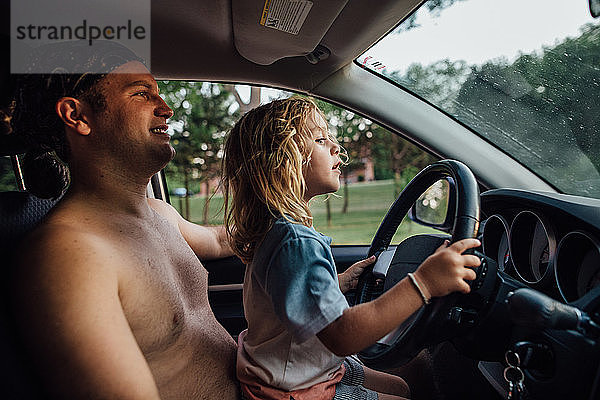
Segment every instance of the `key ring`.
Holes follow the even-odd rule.
[[[519,367],[509,366],[504,369],[503,373],[505,381],[520,384],[524,381],[524,373]],[[510,377],[509,374],[514,372],[518,375]]]
[[[509,350],[505,352],[505,360],[507,365],[514,367],[519,367],[520,365],[520,356],[517,352],[510,350]],[[512,361],[510,360],[514,357]]]

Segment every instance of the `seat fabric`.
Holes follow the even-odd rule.
[[[0,367],[2,371],[0,387],[0,398],[5,399],[38,399],[49,398],[42,392],[38,379],[32,369],[30,359],[24,350],[11,311],[10,302],[10,277],[13,266],[12,259],[19,243],[27,233],[40,223],[49,210],[53,207],[57,200],[40,199],[26,192],[0,192],[0,263],[4,274],[0,288]],[[25,242],[19,251],[28,251]]]

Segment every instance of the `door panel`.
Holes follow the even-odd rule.
[[[209,300],[214,313],[218,320],[234,338],[247,326],[244,316],[243,308],[242,285],[244,276],[245,266],[236,256],[222,259],[202,262],[209,273]],[[344,245],[342,246],[333,246],[332,251],[338,272],[342,272],[354,263],[366,257],[368,246],[356,245]],[[351,290],[346,296],[350,304],[353,304],[354,294]]]

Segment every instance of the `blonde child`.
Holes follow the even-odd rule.
[[[244,396],[249,399],[397,399],[409,396],[408,385],[400,378],[366,368],[349,356],[372,344],[395,328],[422,306],[424,300],[411,281],[405,279],[374,301],[350,308],[342,292],[354,287],[362,269],[375,261],[374,257],[358,262],[338,276],[330,248],[331,239],[313,230],[309,200],[317,195],[335,192],[340,187],[340,146],[330,134],[323,113],[309,99],[294,97],[263,105],[245,114],[235,126],[227,139],[223,166],[227,226],[233,250],[247,265],[244,283],[244,306],[248,327],[239,337],[237,372]],[[447,246],[442,246],[419,267],[414,275],[426,298],[445,295],[455,291],[468,292],[469,287],[465,280],[475,279],[475,271],[464,266],[479,266],[479,258],[461,253],[480,244],[476,239],[466,239]]]

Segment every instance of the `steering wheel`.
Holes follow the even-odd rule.
[[[381,254],[388,246],[399,225],[417,199],[435,182],[444,178],[452,178],[454,182],[454,189],[451,193],[455,204],[453,217],[452,242],[476,236],[479,225],[480,204],[479,189],[474,175],[465,164],[454,160],[443,160],[427,166],[411,180],[387,212],[372,241],[368,256]],[[433,298],[430,304],[423,306],[394,331],[378,342],[359,353],[359,357],[366,365],[376,368],[392,367],[406,363],[424,348],[450,338],[456,333],[455,324],[448,323],[449,312],[458,301],[461,295],[456,293],[438,298]],[[385,281],[384,292],[415,269],[444,241],[444,237],[428,235],[418,235],[408,239],[397,247],[390,263]],[[357,286],[356,305],[373,299],[381,290],[381,285],[376,280],[370,267],[362,273]]]

